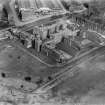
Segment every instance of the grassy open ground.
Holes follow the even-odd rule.
[[[53,91],[54,91],[56,95],[60,96],[67,97],[67,100],[71,100],[71,102],[81,103],[100,104],[104,103],[105,105],[105,99],[104,101],[105,97],[105,56],[101,56],[97,58],[95,58],[87,62],[81,63],[83,64],[78,65],[76,69],[80,70],[79,71],[79,72],[75,77],[68,79],[59,85],[54,88]],[[63,99],[65,99],[64,97]]]
[[[60,101],[67,104],[68,101],[69,105],[71,103],[97,103],[105,103],[105,64],[105,55],[101,56],[101,54],[99,57],[91,59],[91,60],[85,62],[85,61],[77,66],[78,67],[74,68],[78,70],[78,72],[74,77],[70,78],[69,78],[52,89],[52,94],[50,99],[48,100],[54,102],[54,104]],[[24,81],[24,77],[27,76],[31,76],[32,80],[32,82],[36,82],[34,81],[39,78],[38,75],[42,76],[47,76],[50,74],[50,70],[46,69],[46,66],[41,63],[40,62],[29,57],[29,56],[18,49],[17,48],[6,45],[2,45],[4,46],[0,47],[0,68],[2,71],[0,72],[5,72],[7,73],[6,76],[9,77],[23,79]],[[53,73],[56,71],[52,72]],[[42,105],[45,103],[41,104]],[[69,74],[68,75],[69,77]]]

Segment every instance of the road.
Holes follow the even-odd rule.
[[[19,46],[19,44],[15,43],[15,42],[11,44],[11,42],[6,42],[8,41],[4,42],[6,43],[0,44],[1,51],[2,49],[2,45],[10,45],[15,47],[5,49],[1,54],[0,52],[0,69],[1,67],[4,71],[5,72],[10,73],[7,75],[11,75],[8,77],[13,78],[19,78],[20,79],[24,81],[25,76],[29,76],[33,78],[32,79],[31,83],[36,84],[37,78],[37,77],[42,79],[43,80],[44,80],[37,89],[35,87],[31,92],[35,93],[43,90],[48,90],[54,87],[63,81],[67,78],[70,78],[66,75],[69,74],[71,75],[71,78],[75,73],[79,72],[74,70],[75,67],[83,62],[84,62],[97,56],[105,53],[105,48],[104,46],[99,48],[100,47],[97,47],[83,54],[72,60],[62,67],[50,67],[42,62],[42,60],[40,63],[39,57],[37,60],[37,56],[34,55],[29,52],[23,47]],[[18,73],[19,73],[19,77],[18,77]],[[17,58],[19,57],[20,59]],[[12,55],[12,59],[11,57]],[[3,66],[2,64],[3,62]]]
[[[63,81],[67,78],[69,77],[66,76],[68,73],[71,74],[71,77],[74,76],[74,75],[76,71],[75,72],[74,68],[81,63],[86,61],[94,57],[96,57],[101,54],[104,54],[105,52],[105,48],[104,46],[102,47],[97,48],[93,49],[92,50],[87,52],[80,56],[74,59],[67,64],[62,67],[52,67],[52,66],[47,64],[41,60],[36,56],[30,53],[25,49],[20,46],[19,46],[14,43],[15,44],[11,44],[14,45],[16,48],[16,46],[25,53],[29,55],[32,59],[33,57],[36,62],[37,63],[43,67],[44,67],[44,71],[46,68],[46,74],[45,76],[43,72],[43,74],[39,74],[41,73],[39,69],[41,68],[36,67],[38,68],[34,70],[34,74],[35,72],[39,72],[34,75],[33,73],[33,77],[34,76],[37,74],[43,77],[43,78],[47,78],[49,75],[50,74],[50,76],[51,80],[42,84],[37,90],[35,90],[37,89],[33,90],[33,93],[37,91],[38,92],[42,91],[46,91],[54,87]],[[44,21],[44,19],[41,21],[34,22],[28,26],[23,27],[22,30],[26,30],[32,28],[36,23],[36,25],[40,25],[41,23],[45,23],[51,21],[51,19],[49,18],[45,19]],[[32,67],[34,68],[37,64],[36,64]],[[45,65],[49,66],[45,68]],[[47,73],[48,71],[49,73]]]
[[[102,55],[105,54],[105,46],[102,47],[98,48],[97,48],[84,54],[78,58],[77,58],[68,64],[68,67],[66,64],[66,66],[63,70],[59,72],[53,77],[52,76],[53,79],[52,80],[41,87],[37,89],[39,90],[36,91],[40,92],[47,91],[52,88],[54,87],[63,81],[68,78],[67,75],[68,73],[71,74],[71,77],[74,76],[75,72],[76,72],[74,68],[78,65],[81,64],[81,63],[86,61],[95,57],[98,57],[101,53]]]
[[[65,75],[70,74],[71,76],[71,77],[75,75],[76,72],[79,72],[77,71],[75,71],[75,67],[83,62],[87,61],[88,60],[98,56],[102,54],[102,56],[105,52],[105,46],[100,47],[96,47],[92,49],[87,52],[84,53],[68,62],[67,64],[61,67],[56,67],[55,65],[55,67],[46,63],[36,56],[27,50],[23,47],[16,43],[11,42],[13,43],[10,44],[16,47],[22,51],[27,54],[31,57],[35,59],[37,61],[47,66],[48,68],[45,69],[48,69],[49,67],[49,72],[50,70],[50,69],[55,70],[56,70],[58,71],[54,73],[54,72],[51,73],[49,77],[51,78],[51,80],[43,83],[42,84],[41,86],[34,90],[33,89],[33,94],[35,90],[35,94],[37,90],[37,92],[39,92],[46,91],[54,87],[69,77]]]
[[[27,31],[31,29],[33,29],[33,27],[43,25],[41,24],[46,24],[52,22],[56,22],[60,19],[62,19],[66,16],[64,15],[60,15],[58,16],[54,16],[48,17],[41,19],[36,20],[38,21],[34,21],[20,27],[21,30],[26,31],[27,29]]]

